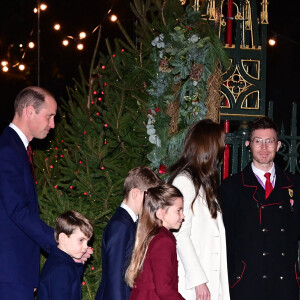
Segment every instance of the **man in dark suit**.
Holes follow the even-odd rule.
[[[15,114],[12,122],[3,132],[0,138],[0,249],[0,300],[33,300],[34,290],[38,285],[40,247],[48,252],[51,246],[56,245],[53,234],[53,229],[48,226],[40,219],[36,189],[31,167],[26,149],[30,141],[34,138],[42,139],[46,137],[50,129],[54,128],[54,117],[56,113],[57,105],[53,96],[47,91],[38,87],[28,87],[21,91],[15,99]]]
[[[267,116],[253,121],[249,128],[249,137],[246,145],[252,154],[253,161],[241,172],[223,181],[220,191],[222,208],[227,240],[228,268],[231,300],[280,300],[284,299],[299,300],[299,273],[297,260],[298,256],[298,242],[300,234],[300,182],[298,177],[279,168],[273,161],[275,156],[281,145],[277,126]]]
[[[130,261],[130,257],[133,249],[137,224],[138,216],[141,212],[143,204],[144,193],[148,188],[156,186],[163,182],[149,167],[137,167],[130,170],[124,182],[123,197],[123,201],[120,207],[118,207],[115,213],[110,220],[105,229],[102,239],[102,279],[95,300],[128,300],[130,295],[130,289],[125,280],[125,273]]]

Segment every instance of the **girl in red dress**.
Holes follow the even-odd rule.
[[[125,278],[128,285],[132,288],[130,300],[185,300],[178,291],[178,266],[176,250],[176,240],[170,229],[178,230],[180,227],[184,218],[183,211],[183,197],[180,191],[174,186],[168,184],[164,184],[147,190],[145,197],[143,211],[139,219],[135,244],[130,264],[126,272]]]

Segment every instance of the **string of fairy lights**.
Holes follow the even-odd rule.
[[[28,69],[28,64],[27,66],[25,62],[25,58],[28,52],[33,50],[39,46],[39,38],[37,42],[33,37],[34,30],[30,33],[29,42],[25,43],[13,44],[9,45],[5,54],[0,58],[0,62],[1,68],[3,73],[9,73],[10,70],[14,69],[18,69],[18,71],[23,72]],[[89,33],[82,31],[79,32],[77,37],[63,33],[61,24],[55,23],[53,26],[53,30],[60,32],[63,37],[60,42],[64,47],[68,47],[72,44],[76,44],[76,50],[80,51],[84,50],[85,46],[85,41],[88,37]],[[46,3],[39,3],[38,6],[33,9],[33,13],[37,14],[38,18],[40,17],[40,13],[42,13],[47,10],[48,6]],[[18,48],[19,56],[17,60],[12,60],[10,53],[13,48]],[[118,19],[116,15],[112,14],[110,9],[107,14],[109,21],[114,22]],[[91,33],[95,32],[99,26],[95,27]],[[40,28],[37,28],[38,33],[39,32]]]
[[[39,41],[34,41],[33,36],[33,30],[30,34],[30,39],[33,39],[26,43],[13,44],[9,45],[5,54],[0,59],[0,65],[3,73],[8,73],[12,69],[18,69],[18,71],[22,72],[28,69],[28,65],[26,65],[25,60],[26,55],[28,51],[32,51],[39,46]],[[79,32],[77,37],[71,35],[65,34],[62,30],[61,24],[57,23],[53,25],[53,30],[60,32],[63,37],[60,42],[64,47],[68,47],[72,44],[76,44],[76,51],[83,51],[85,47],[85,41],[88,37],[89,33],[83,31]],[[277,46],[277,40],[279,36],[293,43],[299,44],[299,43],[280,34],[274,33],[268,40],[268,45],[272,47]],[[41,3],[38,0],[38,5],[33,9],[33,13],[37,14],[39,19],[40,14],[47,10],[48,6],[46,3]],[[19,59],[13,61],[10,57],[10,53],[13,48],[18,48],[19,54]],[[111,13],[111,8],[106,15],[111,22],[116,22],[118,19],[116,15]],[[98,27],[98,26],[90,32],[93,33]],[[39,28],[36,30],[39,31]]]

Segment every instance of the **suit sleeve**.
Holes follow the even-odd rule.
[[[230,182],[226,181],[225,181],[221,184],[220,188],[220,192],[221,206],[223,216],[223,220],[226,231],[226,235],[227,245],[233,246],[233,241],[235,234],[235,221],[236,219],[235,214],[236,214],[234,202],[236,202],[233,196],[234,192],[233,191],[233,185],[230,185]],[[239,195],[235,195],[236,198]],[[232,247],[226,247],[230,249]]]
[[[105,294],[107,297],[107,299],[126,299],[126,289],[130,287],[128,287],[125,282],[125,276],[126,266],[128,265],[130,257],[127,257],[129,250],[132,250],[133,245],[131,245],[132,241],[129,238],[131,233],[129,232],[130,230],[127,225],[121,222],[112,222],[110,226],[109,230],[105,232],[104,240],[106,247],[106,271],[104,276],[106,276],[106,285]]]
[[[48,252],[51,246],[56,245],[53,234],[53,229],[50,227],[40,219],[39,214],[35,184],[30,174],[29,163],[27,166],[27,161],[24,161],[24,156],[20,157],[20,154],[8,147],[5,151],[1,151],[0,155],[2,158],[0,164],[0,193],[3,205],[7,215],[12,222],[32,240],[46,251]]]
[[[220,194],[221,206],[226,234],[227,256],[228,265],[229,283],[231,288],[239,281],[239,277],[243,272],[244,265],[242,257],[236,249],[237,238],[240,225],[238,224],[239,220],[238,214],[240,213],[238,203],[239,196],[238,192],[235,188],[236,184],[233,184],[231,177],[222,183],[220,187]]]
[[[153,273],[154,284],[156,288],[155,290],[159,298],[159,299],[170,300],[184,300],[184,299],[177,290],[179,289],[174,287],[174,265],[176,266],[176,248],[174,242],[169,237],[165,237],[160,239],[152,244],[149,254],[150,262]],[[177,269],[175,271],[177,274]]]
[[[202,284],[208,282],[207,277],[202,267],[193,244],[191,239],[192,219],[194,216],[191,208],[191,204],[195,196],[195,190],[194,186],[189,178],[183,175],[178,175],[174,180],[172,184],[180,190],[184,197],[184,211],[185,218],[179,231],[174,234],[176,238],[177,242],[177,247],[178,253],[183,265],[185,271],[185,275],[186,289],[190,289]]]

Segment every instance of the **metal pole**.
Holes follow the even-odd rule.
[[[222,179],[226,179],[229,175],[229,145],[227,144],[226,143],[224,153],[223,166],[223,170]],[[227,120],[225,120],[224,123],[224,129],[225,133],[229,133],[230,131],[230,122]]]
[[[226,41],[226,45],[227,43],[229,47],[232,47],[232,38],[233,8],[233,2],[232,0],[228,0],[227,7],[227,22]],[[229,145],[227,144],[226,143],[225,148],[223,162],[223,174],[222,178],[225,179],[229,176]],[[230,131],[230,124],[229,120],[225,120],[224,123],[224,127],[225,133],[229,133]],[[229,101],[226,97],[225,101],[225,105],[229,107]]]
[[[233,0],[228,0],[227,7],[227,23],[226,40],[226,45],[227,43],[229,47],[232,47],[232,35],[233,11]]]
[[[37,0],[37,11],[38,15],[37,26],[37,86],[40,86],[40,2],[41,1]]]

